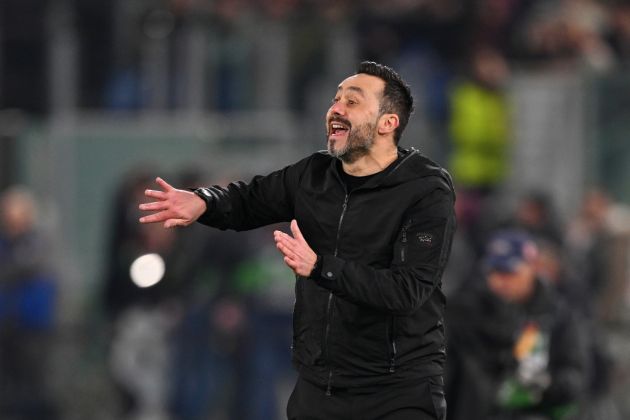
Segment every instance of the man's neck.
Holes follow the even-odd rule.
[[[342,162],[342,166],[345,173],[354,176],[369,176],[384,170],[398,158],[398,149],[393,143],[389,142],[386,146],[381,146],[375,144],[367,155],[361,157],[354,162],[350,163]]]

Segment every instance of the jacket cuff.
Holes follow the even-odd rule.
[[[314,278],[320,276],[322,265],[322,256],[318,254],[317,257],[316,261],[311,272],[308,277],[309,279],[313,279],[314,281]]]
[[[210,218],[215,208],[215,198],[211,191],[207,188],[197,188],[195,189],[191,189],[194,194],[201,198],[205,202],[206,206],[206,211],[196,220],[202,224],[206,224],[210,222]]]
[[[345,261],[332,255],[325,255],[318,259],[318,261],[309,278],[311,278],[319,285],[329,290],[334,291],[338,288],[337,280],[341,277]]]

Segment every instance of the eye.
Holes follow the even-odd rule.
[[[358,102],[353,99],[349,99],[348,102],[349,105],[353,105],[358,104],[356,103]]]
[[[331,102],[333,104],[339,102],[340,99],[338,98],[340,97],[336,97],[332,99]]]

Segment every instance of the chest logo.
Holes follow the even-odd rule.
[[[416,236],[421,246],[426,247],[432,247],[434,239],[432,234],[428,233],[418,233]]]

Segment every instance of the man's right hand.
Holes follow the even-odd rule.
[[[164,222],[164,227],[169,228],[179,226],[188,226],[197,220],[206,210],[206,204],[202,198],[198,197],[195,193],[184,190],[176,189],[162,179],[158,177],[155,182],[161,187],[162,191],[148,189],[144,192],[146,196],[158,200],[153,202],[140,204],[139,210],[154,212],[139,219],[140,223],[159,223]]]

